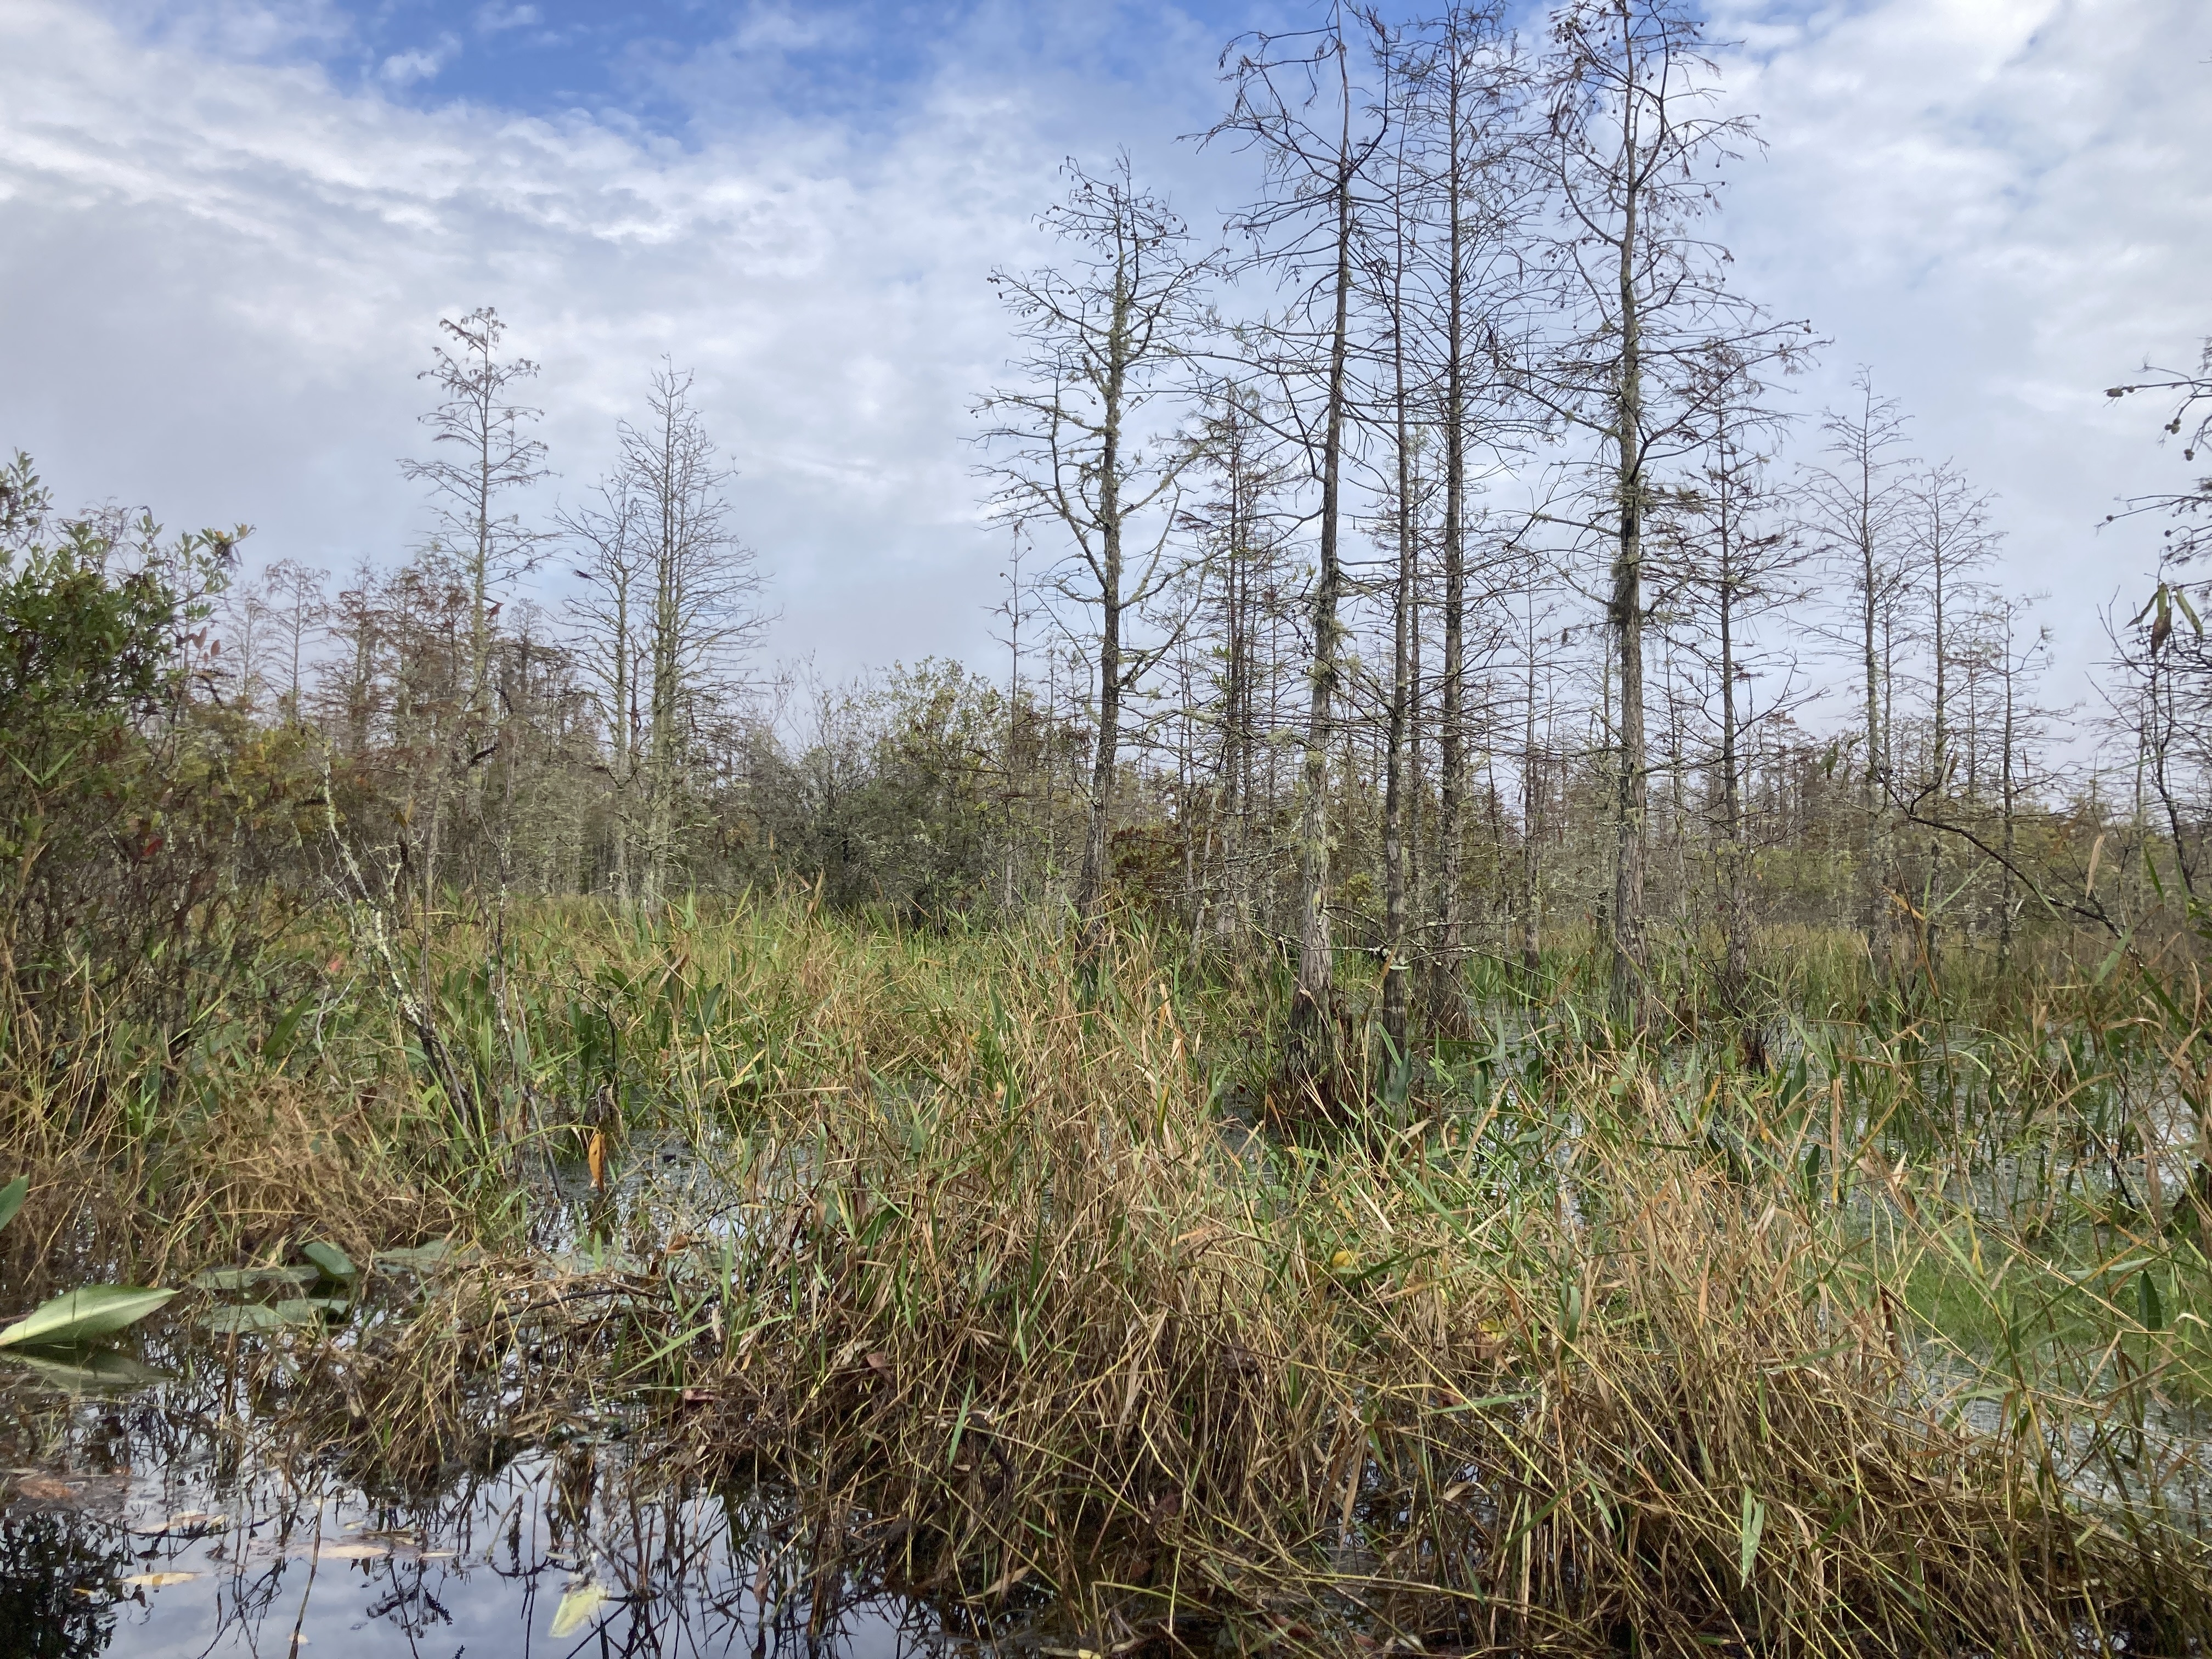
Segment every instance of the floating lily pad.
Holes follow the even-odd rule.
[[[65,1346],[121,1330],[162,1307],[177,1293],[175,1290],[115,1285],[92,1285],[69,1291],[48,1302],[0,1332],[0,1346]]]

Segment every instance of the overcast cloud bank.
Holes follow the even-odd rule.
[[[888,68],[866,12],[751,9],[722,39],[629,65],[575,109],[440,89],[513,9],[388,51],[337,7],[122,8],[19,0],[0,12],[0,304],[8,318],[0,443],[30,449],[67,499],[123,494],[177,523],[256,521],[255,553],[341,568],[404,553],[422,521],[394,458],[419,449],[420,386],[438,315],[495,303],[538,361],[557,489],[588,483],[661,352],[696,368],[707,418],[740,471],[739,520],[775,580],[778,656],[815,654],[825,670],[983,650],[1004,542],[979,514],[968,405],[1001,372],[1007,341],[985,273],[1042,254],[1030,216],[1054,194],[1060,161],[1126,144],[1203,228],[1242,193],[1238,161],[1176,143],[1213,113],[1212,55],[1243,18],[1161,7],[973,8]],[[2189,359],[2212,324],[2212,180],[2188,161],[2212,148],[2212,12],[2190,0],[1902,0],[1830,6],[1715,0],[1732,101],[1760,114],[1770,151],[1735,168],[1724,224],[1747,292],[1835,342],[1797,395],[1810,412],[1863,362],[1913,411],[1922,453],[1954,457],[2001,497],[2011,586],[2048,589],[2071,696],[2100,648],[2095,607],[2143,586],[2155,531],[2094,529],[2115,499],[2181,477],[2145,407],[2108,405],[2100,391],[2144,356]]]

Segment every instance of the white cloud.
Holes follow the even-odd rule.
[[[378,72],[380,79],[390,85],[403,88],[435,77],[445,63],[452,56],[452,45],[449,38],[437,52],[421,47],[386,56],[380,63]]]
[[[479,7],[474,18],[478,33],[489,34],[536,25],[542,21],[538,7],[532,4],[520,3],[505,6],[489,4]]]
[[[1952,454],[2002,496],[1998,518],[2009,533],[2005,579],[2018,589],[2047,589],[2070,697],[2103,647],[2096,606],[2143,591],[2154,535],[2095,528],[2116,497],[2172,482],[2183,470],[2178,453],[2158,448],[2149,409],[2108,404],[2101,392],[2146,356],[2189,361],[2212,325],[2212,179],[2200,162],[2212,145],[2212,11],[2194,0],[1889,0],[1820,7],[1797,21],[1765,0],[1722,0],[1715,34],[1749,43],[1727,66],[1734,103],[1760,113],[1769,157],[1738,169],[1726,220],[1747,288],[1782,313],[1807,315],[1836,342],[1805,401],[1833,396],[1861,362],[1914,413],[1917,447],[1931,459]]]
[[[759,6],[734,19],[732,42],[652,72],[695,119],[680,141],[607,116],[530,119],[483,105],[417,110],[284,59],[301,42],[353,40],[324,0],[162,9],[160,30],[121,26],[70,0],[15,0],[0,10],[0,314],[9,319],[0,444],[31,448],[67,495],[129,492],[176,521],[258,520],[260,552],[338,566],[405,548],[418,510],[392,459],[417,447],[418,386],[439,315],[495,302],[545,373],[538,392],[563,489],[586,484],[662,351],[696,368],[711,422],[739,468],[738,514],[775,575],[787,617],[775,649],[819,653],[826,668],[981,647],[1001,544],[978,526],[966,406],[1001,370],[1006,337],[982,278],[991,264],[1041,257],[1030,216],[1054,193],[1060,159],[1127,141],[1202,229],[1243,191],[1238,158],[1173,144],[1212,114],[1214,31],[1170,9],[1146,14],[1141,70],[1115,58],[1133,12],[987,3],[901,88],[842,88],[844,114],[795,115],[768,94],[787,52],[847,38],[850,10]],[[1923,453],[1955,456],[2002,495],[2015,582],[2054,590],[2053,614],[2076,665],[2096,653],[2094,605],[2146,568],[2148,538],[2092,532],[2112,498],[2176,476],[2143,408],[2106,406],[2100,390],[2142,356],[2186,357],[2212,323],[2212,180],[2196,161],[2212,149],[2212,14],[2194,0],[1717,0],[1735,100],[1763,113],[1771,156],[1737,167],[1726,223],[1747,289],[1837,341],[1805,401],[1814,407],[1864,361],[1914,411]]]
[[[139,32],[205,54],[228,59],[262,60],[299,52],[331,52],[355,44],[354,21],[337,0],[108,0],[105,10]]]
[[[696,369],[710,423],[739,469],[738,519],[773,571],[787,616],[778,653],[817,652],[829,669],[981,646],[996,540],[978,529],[966,406],[1000,368],[1004,337],[983,277],[993,262],[1036,257],[1030,214],[1049,197],[1064,145],[1023,98],[926,83],[879,149],[863,153],[836,129],[781,122],[688,147],[575,116],[551,122],[469,106],[424,112],[336,88],[317,70],[226,62],[191,45],[146,44],[72,5],[29,0],[0,13],[0,297],[15,336],[0,393],[0,443],[30,448],[67,495],[127,490],[175,521],[258,520],[255,551],[339,568],[405,548],[418,511],[393,459],[418,446],[416,369],[427,362],[438,317],[490,301],[513,323],[512,344],[544,364],[544,430],[568,490],[586,484],[662,352]]]

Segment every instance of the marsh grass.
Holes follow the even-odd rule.
[[[1131,932],[1103,997],[1082,1006],[1051,927],[910,933],[822,914],[800,897],[644,915],[568,904],[441,933],[425,977],[465,1081],[449,1086],[350,974],[343,939],[309,939],[299,994],[240,1002],[233,1036],[192,1050],[190,1085],[131,1093],[127,1045],[14,1085],[10,1153],[33,1168],[43,1238],[82,1229],[159,1267],[280,1256],[312,1232],[360,1249],[464,1228],[487,1252],[399,1307],[321,1338],[237,1338],[228,1362],[284,1368],[283,1423],[302,1449],[341,1443],[362,1475],[413,1481],[548,1440],[609,1399],[644,1412],[673,1472],[780,1492],[812,1572],[854,1572],[1092,1651],[1194,1642],[1510,1651],[2195,1651],[2212,1632],[2192,1406],[2206,1389],[2202,1228],[2181,1151],[2151,1211],[2162,1147],[2144,1101],[2188,1100],[2191,1044],[2154,999],[2087,973],[1931,1003],[1911,989],[1877,994],[1837,947],[1777,946],[1764,1063],[1747,1064],[1739,1032],[1698,1012],[1659,1039],[1625,1042],[1578,1001],[1571,970],[1498,985],[1468,1032],[1410,1071],[1361,1031],[1364,1102],[1328,1124],[1266,1130],[1279,988],[1265,969],[1222,975]],[[672,1157],[691,1176],[676,1198],[655,1174]],[[596,1137],[605,1192],[582,1174]]]

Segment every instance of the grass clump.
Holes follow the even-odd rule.
[[[489,1255],[406,1322],[323,1353],[357,1457],[416,1478],[559,1428],[594,1401],[638,1401],[688,1477],[775,1488],[817,1572],[866,1575],[998,1628],[1028,1620],[1091,1650],[1199,1641],[1509,1651],[2181,1651],[2212,1630],[2191,1440],[2175,1428],[2194,1336],[2123,1295],[2144,1268],[2110,1255],[2112,1229],[2024,1234],[1985,1205],[1977,1170],[1915,1163],[1912,1125],[1945,1102],[1935,1063],[1893,1033],[1832,1031],[1782,1073],[1749,1073],[1716,1049],[1624,1048],[1577,1036],[1564,1010],[1517,1009],[1468,1054],[1325,1133],[1277,1136],[1234,1088],[1255,994],[1190,980],[1136,940],[1089,1006],[1048,931],[900,936],[767,902],[719,917],[574,915],[519,948],[509,985],[532,1070],[510,1073],[512,1166],[558,1165],[573,1201],[491,1212]],[[2185,1237],[2143,1241],[2170,1308],[2203,1282]],[[604,1146],[602,1194],[583,1161],[592,1135]]]

